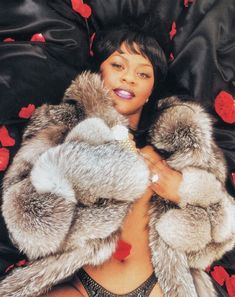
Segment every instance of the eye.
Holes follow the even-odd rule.
[[[121,64],[115,63],[111,63],[111,66],[116,69],[119,70],[125,69],[123,68],[125,67]]]
[[[140,72],[139,71],[138,76],[143,79],[147,79],[150,78],[150,75],[146,73],[142,72]]]

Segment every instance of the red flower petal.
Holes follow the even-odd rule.
[[[226,282],[226,288],[230,297],[235,297],[235,275],[233,275],[227,279]]]
[[[6,38],[2,40],[4,41],[2,42],[14,42],[16,40],[11,38]]]
[[[235,184],[235,172],[233,172],[232,175],[232,179],[234,186]]]
[[[14,264],[13,264],[9,266],[8,266],[6,270],[5,269],[5,273],[6,273],[13,269],[14,268]]]
[[[222,286],[224,284],[225,280],[229,278],[229,275],[225,269],[221,266],[215,266],[213,271],[211,271],[211,274],[213,278],[214,278],[217,283]]]
[[[19,115],[20,119],[21,118],[27,119],[30,118],[32,114],[35,110],[35,106],[34,104],[30,104],[26,107],[22,107],[18,115]]]
[[[225,91],[222,91],[216,96],[215,101],[215,110],[219,116],[223,119],[224,122],[232,124],[233,123],[235,123],[235,101],[233,98],[231,94],[230,94]]]
[[[14,146],[15,144],[15,140],[11,137],[10,136],[6,127],[5,126],[1,126],[3,127],[0,127],[0,141],[3,147],[4,146]]]
[[[33,35],[30,40],[34,42],[46,42],[46,41],[43,35],[41,34],[43,33],[37,33]]]
[[[95,38],[95,33],[93,33],[90,39],[90,55],[93,56],[92,46],[94,38]]]
[[[9,155],[10,157],[9,150],[6,148],[0,148],[0,171],[2,171],[6,170],[7,167],[9,162]]]
[[[17,268],[18,267],[26,266],[28,262],[24,259],[19,261],[16,263]]]
[[[170,61],[173,61],[174,60],[174,56],[172,52],[170,54],[169,60],[170,58]]]
[[[169,34],[171,41],[176,34],[177,32],[176,26],[176,22],[173,22],[172,25],[171,30]]]
[[[189,3],[193,3],[194,0],[184,0],[184,6],[187,7],[189,6]]]
[[[129,256],[131,249],[132,248],[131,245],[126,242],[122,240],[118,240],[116,250],[113,254],[113,257],[118,260],[120,261],[125,259],[125,258]]]
[[[91,14],[92,13],[91,8],[89,5],[85,4],[84,4],[82,0],[71,0],[72,5],[72,9],[78,13],[83,17],[85,18],[89,18]]]

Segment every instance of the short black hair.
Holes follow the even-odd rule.
[[[145,104],[142,113],[138,129],[148,129],[155,116],[156,105],[156,101],[159,97],[157,93],[166,77],[168,69],[167,59],[163,50],[153,35],[134,25],[124,25],[117,27],[113,27],[96,32],[91,49],[93,54],[91,57],[91,61],[90,66],[92,71],[99,72],[101,64],[114,52],[120,49],[121,46],[124,42],[129,52],[140,54],[149,59],[153,67],[154,73],[154,85],[152,94],[149,99],[148,103]]]

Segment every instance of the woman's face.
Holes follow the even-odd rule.
[[[125,116],[129,119],[130,127],[136,128],[138,124],[142,109],[152,92],[154,81],[154,73],[152,64],[149,60],[140,54],[130,53],[124,43],[121,46],[119,51],[116,51],[111,55],[101,64],[100,69],[101,75],[105,86],[110,90],[114,106],[118,112]]]

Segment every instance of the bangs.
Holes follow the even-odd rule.
[[[124,40],[119,46],[117,50],[117,52],[122,53],[121,49],[119,48],[123,45],[125,45],[125,47],[128,53],[131,54],[135,54],[140,55],[149,60],[148,53],[147,55],[146,50],[143,45],[138,42],[134,40]]]

